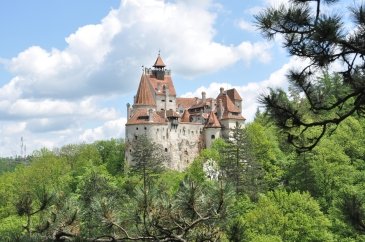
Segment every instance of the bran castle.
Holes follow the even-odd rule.
[[[201,98],[182,98],[176,97],[176,93],[171,76],[171,71],[167,69],[162,59],[159,54],[152,68],[144,68],[142,74],[137,92],[135,96],[133,105],[127,104],[127,119],[125,136],[126,148],[125,156],[128,163],[132,163],[132,142],[137,139],[141,135],[146,135],[155,143],[160,144],[170,159],[166,165],[169,169],[183,170],[190,164],[203,148],[208,148],[216,138],[221,137],[225,138],[229,136],[229,131],[237,125],[242,125],[246,119],[242,116],[242,100],[236,89],[224,90],[224,88],[220,88],[220,94],[215,98],[207,98],[205,92],[202,92]]]

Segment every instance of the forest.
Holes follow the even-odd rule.
[[[130,241],[239,241],[266,242],[295,241],[365,241],[365,119],[365,5],[360,5],[349,9],[353,24],[351,31],[346,32],[342,17],[336,14],[326,15],[321,12],[323,5],[334,4],[337,0],[292,0],[290,5],[266,9],[256,16],[256,26],[268,40],[273,40],[277,34],[290,55],[307,60],[307,66],[289,72],[287,76],[289,83],[288,90],[272,89],[258,98],[264,108],[257,111],[254,120],[243,127],[236,126],[227,140],[216,139],[212,146],[203,150],[184,172],[180,172],[166,169],[163,164],[168,162],[160,146],[141,136],[133,145],[133,164],[124,163],[125,141],[118,139],[97,141],[91,144],[71,144],[52,150],[43,149],[36,151],[23,162],[0,158],[0,241],[101,241],[105,242]],[[332,71],[331,64],[340,64],[341,70]]]
[[[164,158],[159,146],[149,141],[147,137],[138,140],[135,149],[138,154],[135,165],[129,167],[123,163],[124,140],[99,141],[91,144],[72,144],[53,151],[43,149],[33,153],[28,164],[19,164],[15,167],[0,166],[5,170],[0,177],[0,241],[218,241],[365,241],[365,171],[365,147],[361,144],[365,137],[365,122],[362,118],[350,117],[340,124],[335,133],[326,135],[312,151],[300,153],[288,143],[276,125],[264,114],[258,112],[255,119],[243,129],[239,127],[232,131],[231,140],[217,139],[211,148],[203,150],[186,171],[180,172],[164,169],[161,163]]]

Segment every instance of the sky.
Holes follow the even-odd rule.
[[[80,0],[34,0],[30,1],[18,0],[5,0],[0,2],[0,157],[21,155],[21,139],[23,139],[28,154],[37,149],[44,147],[51,149],[72,143],[89,143],[98,140],[124,137],[126,117],[126,103],[132,103],[142,72],[142,66],[151,67],[159,52],[167,67],[171,71],[177,95],[185,97],[201,97],[201,92],[205,91],[208,97],[216,97],[220,87],[237,89],[243,100],[243,113],[248,122],[252,121],[258,106],[257,98],[259,94],[267,92],[267,87],[287,87],[285,73],[291,68],[300,64],[300,60],[290,57],[282,47],[280,39],[269,42],[262,37],[254,25],[254,15],[260,12],[265,7],[287,2],[283,0]]]

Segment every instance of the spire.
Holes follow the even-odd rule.
[[[160,55],[160,51],[159,50],[158,56],[153,66],[153,67],[158,68],[164,68],[166,66],[163,61]]]
[[[181,122],[190,122],[189,117],[190,119],[190,115],[188,110],[186,109],[185,109],[183,114],[181,118]]]
[[[221,125],[217,117],[213,111],[211,111],[208,117],[207,121],[205,125],[206,128],[221,128]]]
[[[151,91],[149,85],[147,78],[145,74],[143,74],[141,78],[140,82],[136,96],[134,105],[141,105],[154,106],[156,105]]]

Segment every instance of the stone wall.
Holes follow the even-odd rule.
[[[198,155],[200,150],[202,147],[202,139],[203,125],[199,124],[180,124],[175,128],[174,128],[167,124],[158,124],[153,123],[149,124],[144,124],[126,125],[126,151],[125,156],[128,163],[131,163],[132,142],[140,135],[146,135],[154,142],[161,145],[163,151],[167,152],[169,159],[165,164],[168,168],[176,170],[184,170],[194,159]]]

